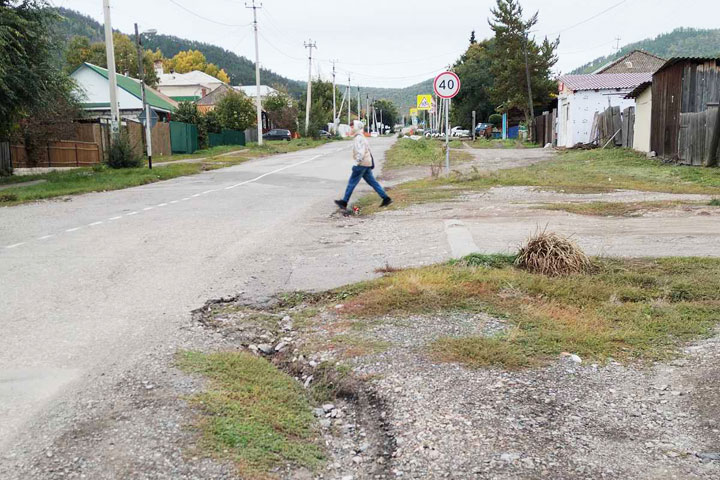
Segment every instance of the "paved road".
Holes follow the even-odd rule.
[[[84,195],[70,199],[0,209],[0,434],[0,459],[12,444],[35,430],[29,427],[72,391],[94,384],[107,369],[121,369],[124,362],[153,346],[161,345],[163,336],[187,320],[189,311],[201,305],[206,299],[236,293],[252,273],[248,268],[265,251],[292,226],[323,210],[332,211],[332,201],[343,188],[350,169],[350,143],[334,142],[315,149],[261,159],[238,166],[121,191]],[[377,159],[392,144],[392,139],[372,139]]]

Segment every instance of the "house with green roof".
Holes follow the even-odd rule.
[[[99,117],[110,117],[110,101],[108,73],[107,69],[85,62],[70,75],[77,84],[83,96],[81,103],[83,109]],[[121,117],[135,120],[142,111],[142,98],[140,80],[116,73],[118,90],[117,95]],[[176,101],[153,89],[146,86],[146,99],[151,108],[157,113],[161,120],[167,120],[178,105]]]

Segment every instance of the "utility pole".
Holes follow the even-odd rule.
[[[118,137],[120,130],[120,118],[119,107],[117,97],[117,87],[116,70],[114,52],[113,35],[111,21],[111,16],[109,0],[103,0],[104,21],[106,53],[108,69],[109,89],[111,117],[111,131],[114,140]]]
[[[258,40],[258,32],[257,9],[262,8],[262,3],[256,7],[255,0],[251,0],[251,5],[245,4],[247,8],[251,8],[253,11],[253,24],[255,40],[255,65],[256,87],[256,114],[258,145],[263,145],[262,128],[262,113],[260,81],[259,45]]]
[[[349,75],[348,78],[347,94],[348,104],[348,125],[351,126],[351,80]]]
[[[313,48],[317,48],[316,43],[312,42],[312,40],[308,40],[310,41],[304,43],[305,48],[309,48],[309,66],[307,88],[306,106],[305,125],[305,134],[307,137],[309,129],[310,107],[311,101],[312,79],[312,52]]]
[[[472,112],[472,133],[473,143],[476,139],[476,112],[474,109]]]
[[[615,37],[616,43],[616,50],[620,50],[620,45],[621,37]]]
[[[335,67],[337,60],[332,60],[333,69],[332,73],[333,83],[333,134],[337,134],[337,121],[336,98],[336,71]]]
[[[149,169],[152,169],[152,154],[151,125],[151,112],[150,107],[146,100],[146,94],[144,78],[144,67],[142,46],[137,22],[134,24],[135,34],[135,38],[137,47],[138,65],[138,74],[141,88],[142,110],[145,114],[145,123],[146,145]]]
[[[370,95],[366,94],[366,113],[365,117],[366,125],[368,133],[370,133],[370,124],[369,117],[370,105],[369,96]]]
[[[357,107],[358,121],[361,121],[361,111],[360,92],[360,88],[358,85],[357,90]]]
[[[525,39],[524,52],[525,62],[526,76],[528,92],[529,109],[530,117],[528,127],[528,138],[532,139],[532,126],[534,122],[534,110],[531,85],[531,80],[528,61],[528,51],[527,53],[529,39],[528,38],[528,33],[526,30],[525,35]]]

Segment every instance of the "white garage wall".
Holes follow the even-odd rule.
[[[629,93],[629,89],[621,90],[606,90],[580,91],[561,96],[559,100],[558,133],[558,146],[572,147],[578,143],[588,143],[590,139],[590,133],[595,113],[604,111],[610,106],[619,106],[621,110],[628,107],[635,106],[635,100],[623,98]]]

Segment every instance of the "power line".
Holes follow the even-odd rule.
[[[190,14],[205,21],[219,25],[229,27],[239,27],[248,26],[253,23],[241,24],[229,24],[217,21],[203,16],[187,8],[175,0],[167,0],[171,3],[175,5]]]
[[[575,24],[555,32],[546,35],[551,37],[577,27],[597,18],[627,2],[629,0],[624,0],[612,5],[604,10]]]

